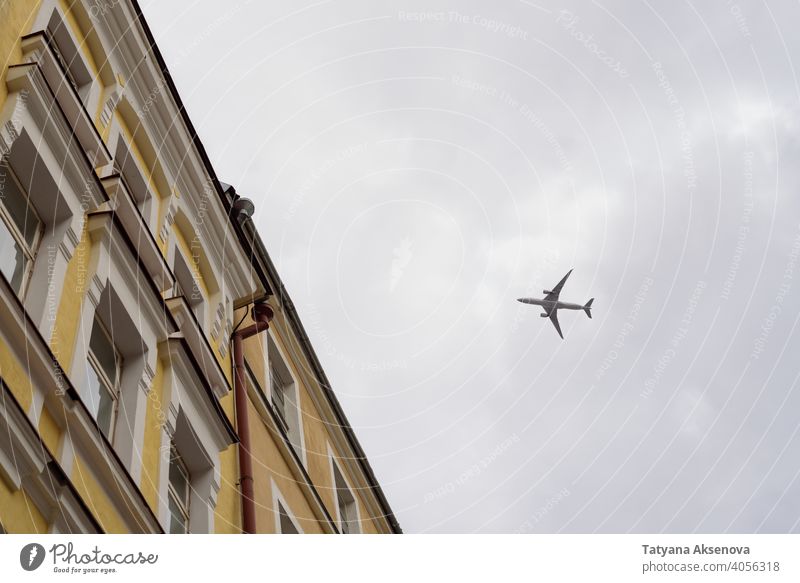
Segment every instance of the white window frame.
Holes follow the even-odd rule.
[[[17,245],[21,248],[27,259],[27,265],[17,294],[19,298],[24,298],[31,280],[34,266],[43,237],[44,223],[30,198],[28,191],[24,188],[10,164],[5,159],[0,162],[0,172],[4,172],[6,180],[14,181],[19,194],[23,197],[27,212],[32,212],[38,223],[32,245],[28,244],[23,233],[22,234],[3,201],[6,197],[0,198],[0,219]]]
[[[163,528],[168,531],[171,517],[168,507],[168,456],[164,455],[174,443],[189,473],[190,487],[189,532],[209,534],[214,532],[217,501],[222,482],[222,468],[221,455],[233,442],[233,438],[224,427],[218,412],[209,402],[201,374],[190,361],[189,348],[179,339],[173,338],[166,341],[162,361],[165,365],[164,375],[165,383],[162,387],[162,401],[166,418],[162,426],[159,462],[157,516]]]
[[[361,534],[363,531],[361,524],[360,504],[353,488],[346,474],[339,463],[329,443],[328,442],[327,447],[330,466],[331,488],[333,495],[333,500],[336,519],[336,523],[340,533],[345,534]],[[352,524],[356,530],[345,533],[342,527],[342,519],[339,507],[339,492],[340,488],[337,484],[336,475],[337,470],[341,476],[349,493],[353,500],[353,506],[355,510],[355,518],[348,521],[348,524]]]
[[[56,4],[49,8],[46,3],[40,10],[40,18],[44,19],[41,27],[46,31],[51,47],[64,71],[66,79],[75,91],[87,112],[94,118],[94,112],[98,106],[102,83],[94,75],[80,43],[76,37],[61,7]],[[68,61],[64,54],[65,49],[73,54],[72,58]],[[84,81],[81,85],[76,77],[76,72],[84,77]]]
[[[295,515],[292,511],[285,498],[280,491],[274,479],[270,477],[272,496],[272,504],[273,514],[275,518],[275,534],[296,534],[294,533],[283,533],[281,527],[281,516],[279,508],[283,508],[287,516],[299,535],[305,533]]]
[[[192,478],[187,466],[174,441],[170,440],[170,450],[168,463],[166,464],[168,475],[167,479],[168,489],[167,495],[171,499],[175,500],[178,509],[185,519],[185,532],[181,534],[189,534],[191,531],[191,498]],[[186,491],[182,498],[178,493],[169,478],[169,474],[173,461],[177,459],[178,466],[182,469],[185,476],[186,482]],[[171,534],[172,515],[170,511],[170,522],[168,526]]]
[[[71,367],[71,378],[85,402],[86,366],[93,323],[100,308],[108,309],[115,324],[125,327],[125,334],[116,335],[116,346],[124,362],[121,372],[119,398],[113,435],[113,447],[134,480],[138,481],[141,477],[142,465],[141,445],[144,441],[148,397],[155,374],[159,340],[166,336],[166,330],[159,327],[164,320],[158,320],[157,306],[153,297],[143,292],[139,297],[127,278],[125,268],[129,270],[133,267],[129,251],[120,247],[121,242],[112,229],[113,225],[108,216],[94,217],[98,224],[89,226],[90,235],[97,238],[98,261],[94,274],[88,277],[76,339],[76,346]],[[117,432],[121,426],[125,430]],[[109,302],[101,306],[102,301]]]
[[[291,366],[273,332],[272,328],[269,328],[261,341],[265,357],[266,387],[265,391],[269,404],[275,411],[276,416],[287,423],[286,433],[289,438],[289,442],[300,458],[304,467],[308,468],[303,419],[303,412],[300,402],[300,389],[298,381]],[[290,420],[282,417],[274,402],[274,389],[272,385],[272,376],[273,358],[278,358],[291,379],[291,382],[284,385],[285,392],[289,392],[290,401],[288,403],[284,398],[284,404],[294,408],[291,413],[296,423],[296,444],[292,440],[292,436]]]
[[[123,133],[120,123],[113,114],[109,123],[111,128],[109,137],[107,142],[110,149],[113,153],[113,160],[109,172],[117,173],[122,177],[135,205],[154,237],[158,236],[156,226],[159,203],[155,191],[151,188],[138,158],[134,153],[134,147]]]
[[[202,290],[200,279],[203,275],[198,272],[199,270],[193,259],[188,259],[176,243],[172,266],[173,273],[175,276],[175,284],[173,290],[174,296],[183,296],[189,307],[199,323],[201,329],[205,332],[207,329],[207,308],[209,304],[207,294]],[[191,281],[192,289],[186,290],[180,281],[178,274],[178,261],[182,262],[183,266],[186,270]],[[195,291],[198,297],[195,297]]]
[[[289,389],[288,384],[284,382],[279,373],[275,369],[271,361],[268,361],[268,384],[270,388],[270,403],[274,410],[279,421],[288,436],[290,428],[286,417],[287,413],[286,409],[287,405],[286,398],[286,393]]]
[[[92,367],[102,386],[101,389],[109,393],[113,402],[110,424],[107,437],[108,441],[113,445],[115,432],[117,421],[117,415],[121,392],[121,382],[123,363],[123,359],[118,349],[113,341],[113,337],[109,332],[104,324],[95,312],[94,322],[89,333],[90,337],[89,346],[87,352],[87,363]],[[94,331],[94,326],[99,326],[101,332],[107,341],[113,351],[115,363],[115,379],[109,379],[106,372],[93,352],[91,345],[91,337]],[[97,412],[99,415],[99,403]],[[99,419],[95,418],[95,420],[99,423]]]

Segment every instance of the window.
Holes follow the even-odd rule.
[[[9,282],[19,297],[24,297],[43,230],[43,224],[21,186],[16,176],[8,165],[0,163],[0,270]]]
[[[301,413],[299,405],[299,393],[297,385],[287,363],[277,345],[271,332],[267,336],[267,363],[269,379],[269,389],[268,398],[289,442],[304,464],[306,463]]]
[[[171,443],[170,450],[168,493],[168,501],[170,516],[169,534],[185,534],[189,532],[190,481],[190,475],[184,462],[177,450],[174,443]]]
[[[336,462],[333,461],[334,486],[336,493],[336,499],[339,517],[340,531],[343,534],[359,533],[359,521],[356,501],[354,496]]]
[[[272,395],[272,404],[275,410],[285,432],[289,433],[289,426],[287,422],[286,397],[287,385],[276,371],[274,366],[270,364],[269,373],[270,377],[269,379]]]
[[[198,278],[200,275],[198,270],[191,270],[188,266],[186,261],[181,253],[176,248],[174,271],[176,280],[174,291],[174,296],[183,296],[196,318],[201,328],[205,329],[204,295],[199,285]]]
[[[87,375],[88,405],[101,430],[108,439],[112,440],[120,391],[120,376],[122,360],[106,328],[96,315],[95,317],[91,335],[87,360]]]
[[[75,89],[81,99],[86,105],[93,83],[93,79],[81,52],[71,34],[63,16],[58,11],[54,10],[47,27],[47,31],[49,39],[49,44],[56,56],[69,84]]]
[[[79,86],[75,79],[73,74],[66,60],[62,54],[56,42],[51,38],[50,46],[65,75],[66,79],[76,92],[79,92]]]
[[[270,479],[272,494],[272,506],[275,518],[275,532],[279,534],[302,534],[303,530],[279,489],[274,479]]]
[[[113,164],[117,172],[121,174],[137,207],[146,223],[152,228],[154,219],[152,212],[159,205],[153,204],[153,196],[150,190],[149,183],[131,151],[123,136],[120,132],[117,136],[117,142]]]
[[[299,530],[286,509],[280,501],[278,503],[279,534],[299,534]]]

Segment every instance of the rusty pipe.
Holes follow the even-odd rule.
[[[246,385],[246,376],[244,360],[243,341],[248,338],[267,330],[274,313],[270,306],[265,303],[257,303],[252,309],[253,324],[233,334],[234,392],[236,416],[236,428],[239,439],[238,451],[239,455],[240,485],[242,505],[242,532],[246,534],[256,533],[256,525],[253,476]]]

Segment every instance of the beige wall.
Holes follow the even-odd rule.
[[[301,366],[309,367],[309,362],[299,364],[291,357],[299,354],[299,350],[295,343],[287,343],[286,338],[291,336],[286,329],[284,319],[278,314],[272,322],[271,331],[282,352],[289,359],[288,363],[297,382],[306,452],[306,469],[330,516],[335,519],[337,514],[331,464],[329,453],[334,447],[329,428],[313,401],[301,371]],[[261,421],[260,417],[254,406],[250,402],[250,423],[253,442],[256,498],[260,512],[257,523],[259,527],[271,521],[270,528],[274,528],[274,518],[271,518],[272,496],[269,490],[270,478],[274,479],[291,510],[300,521],[305,532],[316,532],[318,528],[313,529],[306,527],[313,514],[305,493],[292,477],[287,464],[276,444],[273,436]],[[261,386],[265,388],[267,381],[263,349],[265,341],[258,336],[244,342],[245,358]],[[339,465],[348,481],[352,485],[362,521],[361,531],[375,533],[381,531],[368,511],[364,499],[365,493],[357,490],[354,485],[358,482],[350,473],[346,465],[340,462]],[[248,326],[252,322],[249,316],[241,326]],[[243,311],[239,310],[235,322],[241,319]],[[334,451],[334,455],[341,459],[341,453]]]

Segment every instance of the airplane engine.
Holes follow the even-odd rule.
[[[542,293],[546,295],[548,295],[552,293],[550,290],[543,290]]]
[[[545,318],[550,316],[546,313],[542,313],[541,315],[540,313],[540,317]]]

